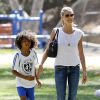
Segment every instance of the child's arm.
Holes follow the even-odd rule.
[[[23,75],[15,70],[12,70],[13,75],[14,75],[21,78],[31,81],[34,80],[34,76],[27,76]]]

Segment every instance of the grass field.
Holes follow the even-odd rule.
[[[19,100],[16,90],[15,85],[16,83],[15,78],[12,74],[10,69],[9,66],[3,68],[3,67],[4,66],[0,67],[0,100]],[[52,69],[44,69],[44,71],[41,77],[42,85],[42,87],[40,88],[36,87],[35,90],[35,96],[36,100],[56,100],[56,92],[55,88],[54,75],[54,70]],[[90,71],[92,72],[88,72],[88,81],[86,85],[82,85],[80,81],[80,83],[78,91],[77,100],[100,100],[100,98],[95,97],[94,95],[94,91],[100,87],[100,78],[99,78],[100,76],[97,75],[97,71]],[[81,77],[80,80],[81,82]]]
[[[7,54],[11,53],[11,54],[16,52],[16,49],[0,49],[0,54]]]
[[[10,67],[11,65],[7,64],[9,65],[4,66],[0,66],[0,100],[19,100],[19,98],[17,94],[15,86],[16,86],[16,84],[15,77],[12,75]],[[36,99],[34,100],[56,100],[56,92],[55,87],[54,74],[54,70],[52,69],[44,69],[43,73],[41,77],[42,86],[41,88],[35,87],[35,97]],[[94,96],[94,92],[95,90],[100,88],[100,76],[98,75],[99,71],[100,70],[89,70],[88,73],[88,80],[86,84],[84,85],[81,84],[81,80],[82,74],[80,76],[80,80],[78,92],[77,96],[77,100],[100,100],[100,98]],[[6,53],[6,51],[4,50],[0,50],[0,54],[2,53]],[[8,50],[7,53],[14,52],[16,51]],[[66,97],[67,95],[67,90],[66,92]]]

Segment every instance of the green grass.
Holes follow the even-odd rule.
[[[15,86],[16,86],[16,84],[15,77],[13,76],[9,67],[4,67],[4,69],[2,65],[0,68],[0,100],[18,100],[19,98],[17,94]],[[35,96],[36,100],[56,100],[56,92],[55,88],[54,75],[54,70],[52,69],[44,69],[44,71],[41,77],[42,85],[42,87],[40,88],[36,87],[35,90]],[[80,81],[80,83],[78,91],[77,100],[99,100],[100,98],[95,97],[94,95],[94,91],[100,87],[100,78],[99,78],[100,76],[97,75],[97,71],[88,71],[88,81],[86,85],[82,85]],[[80,79],[81,81],[81,78]]]
[[[18,49],[8,49],[10,48],[6,49],[1,49],[0,47],[0,54],[11,54],[16,53],[17,50],[18,52]],[[43,50],[41,49],[36,49],[37,52],[43,52]]]
[[[17,49],[0,49],[0,54],[4,54],[15,53]]]
[[[0,66],[0,100],[19,100],[19,98],[17,94],[16,87],[16,81],[14,76],[12,75],[10,67],[12,65],[7,64],[5,65]],[[35,97],[36,99],[34,100],[56,100],[56,91],[55,87],[54,74],[54,70],[52,69],[44,69],[43,73],[41,77],[42,87],[40,88],[36,87],[35,90]],[[86,84],[84,85],[81,84],[82,73],[80,76],[80,80],[78,92],[77,96],[77,100],[100,100],[100,98],[94,96],[94,92],[95,90],[100,88],[100,74],[99,69],[97,70],[88,71],[88,80]],[[7,49],[1,49],[0,51],[0,55],[1,54],[15,53],[17,51],[15,50],[9,49],[5,50]],[[66,93],[67,95],[67,90]]]

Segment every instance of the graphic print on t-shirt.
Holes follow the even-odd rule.
[[[22,67],[23,71],[27,74],[31,74],[32,72],[32,68],[33,64],[31,60],[26,60],[25,62],[24,60]]]

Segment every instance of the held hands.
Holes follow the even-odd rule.
[[[40,88],[42,85],[40,81],[38,79],[37,81],[37,86]]]
[[[87,80],[87,72],[85,71],[83,71],[82,82],[82,84],[85,84]]]

